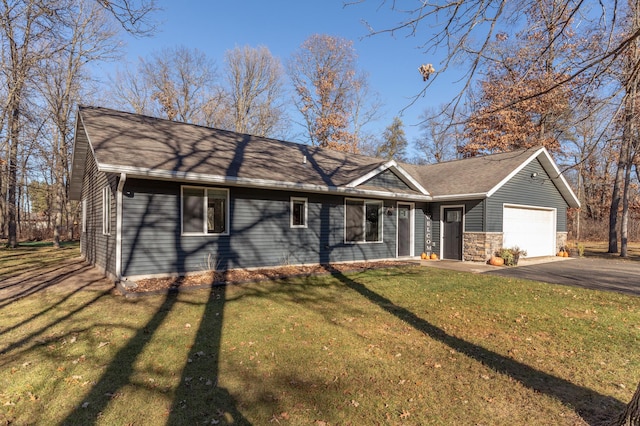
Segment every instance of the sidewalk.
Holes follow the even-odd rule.
[[[421,260],[420,263],[421,266],[453,270],[464,272],[478,273],[482,273],[499,270],[504,268],[504,266],[495,266],[482,262],[447,260]],[[538,264],[569,260],[573,259],[555,256],[544,256],[546,257],[525,258],[521,258],[518,263],[517,267],[529,266]]]

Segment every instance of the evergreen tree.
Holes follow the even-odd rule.
[[[392,124],[387,127],[383,133],[383,139],[376,151],[376,156],[387,159],[393,159],[397,161],[406,161],[406,149],[408,144],[404,130],[402,120],[396,116],[393,120]]]

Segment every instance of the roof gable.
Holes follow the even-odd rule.
[[[434,200],[454,200],[489,197],[503,186],[528,164],[537,158],[570,207],[579,207],[580,203],[548,152],[544,147],[536,147],[495,154],[420,166],[402,165],[427,188]]]
[[[389,183],[395,189],[405,190],[408,189],[415,191],[424,195],[429,195],[428,191],[419,183],[406,171],[397,164],[395,160],[390,160],[377,168],[351,182],[346,186],[351,187],[355,187],[369,185],[378,185],[380,181],[385,180],[386,182],[385,186],[390,186]],[[389,178],[393,179],[394,177],[402,183],[401,185],[393,184]]]

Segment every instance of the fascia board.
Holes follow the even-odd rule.
[[[570,207],[579,208],[581,204],[579,200],[562,174],[546,149],[542,148],[544,151],[544,155],[541,160],[543,167],[565,199]]]
[[[71,171],[71,178],[69,192],[69,198],[73,200],[80,200],[81,196],[83,175],[82,171],[83,171],[88,150],[91,149],[88,135],[84,127],[80,110],[76,111],[76,120],[74,134],[74,145],[72,150]],[[79,132],[82,132],[86,138],[86,141],[80,142],[90,146],[78,146],[78,136]],[[78,154],[81,149],[84,151],[84,155],[80,156]]]

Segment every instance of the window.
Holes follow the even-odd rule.
[[[228,234],[228,195],[229,193],[227,189],[216,189],[193,187],[182,187],[182,233],[187,234]]]
[[[82,213],[81,231],[86,234],[87,226],[87,200],[83,198],[82,203]]]
[[[102,229],[103,235],[111,235],[111,208],[112,194],[110,189],[108,186],[103,188],[102,195]]]
[[[460,209],[455,210],[451,209],[453,210],[447,210],[446,213],[446,222],[461,222],[462,220],[462,213]]]
[[[291,228],[307,228],[307,198],[301,198],[291,197],[291,217],[290,224]]]
[[[345,199],[345,241],[353,243],[362,242],[382,242],[382,209],[383,205],[382,201],[376,201]]]

